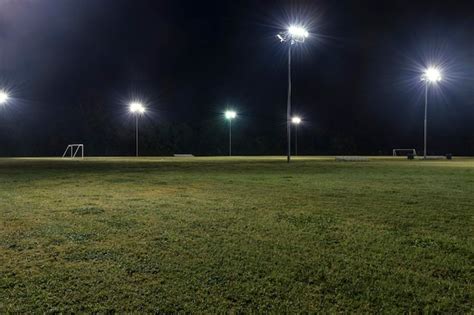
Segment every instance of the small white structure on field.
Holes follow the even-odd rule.
[[[82,144],[69,144],[64,152],[62,156],[62,158],[65,158],[66,156],[72,158],[76,158],[79,151],[80,151],[80,156],[82,160],[84,157],[84,145]],[[68,153],[69,151],[69,155]]]
[[[407,156],[408,154],[412,154],[413,156],[417,156],[416,151],[415,149],[393,149],[393,151],[392,152],[394,157],[399,156],[398,152],[399,153],[406,153],[402,156]]]

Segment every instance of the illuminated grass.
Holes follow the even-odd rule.
[[[100,158],[72,161],[53,159],[0,159],[0,312],[97,311],[173,312],[288,311],[404,312],[411,311],[472,312],[473,272],[474,159],[462,159],[447,161],[417,161],[374,159],[368,162],[334,162],[332,158],[302,158],[287,166],[282,158],[236,158]]]

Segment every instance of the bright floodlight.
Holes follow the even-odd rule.
[[[290,25],[286,31],[281,33],[277,34],[277,38],[279,39],[281,43],[288,43],[288,87],[287,110],[286,122],[287,134],[287,162],[289,163],[291,159],[291,123],[295,124],[295,130],[297,125],[301,122],[300,118],[298,122],[291,118],[291,53],[291,46],[298,44],[302,44],[309,35],[308,31],[303,27],[299,25]]]
[[[145,109],[143,105],[139,102],[132,102],[131,104],[130,102],[129,108],[130,112],[135,113],[139,113],[141,114],[145,112]]]
[[[293,25],[288,28],[288,32],[293,38],[294,39],[301,39],[303,40],[309,36],[309,35],[308,31],[304,28],[300,26],[297,26]]]
[[[237,113],[234,111],[228,110],[230,111],[226,111],[225,114],[225,118],[228,119],[232,119],[236,118]]]
[[[437,82],[441,80],[442,79],[440,70],[438,68],[432,67],[428,67],[424,72],[424,73],[421,79],[429,82]]]
[[[3,104],[7,102],[9,98],[9,96],[7,92],[3,91],[0,90],[0,104]]]
[[[301,121],[302,121],[300,117],[296,116],[295,116],[293,117],[292,118],[292,123],[297,125],[301,123]]]

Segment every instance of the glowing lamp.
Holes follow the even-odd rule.
[[[9,96],[7,92],[3,91],[0,90],[0,104],[3,104],[7,102],[9,98]]]
[[[308,31],[302,27],[300,26],[293,25],[288,28],[288,32],[292,37],[302,39],[307,38],[309,35]]]
[[[130,112],[134,113],[138,113],[141,114],[145,112],[145,107],[141,104],[143,103],[137,102],[132,102],[131,104],[130,102],[129,108]]]
[[[297,125],[301,123],[302,119],[300,117],[296,116],[294,116],[291,121],[292,123]]]
[[[225,114],[225,118],[230,120],[236,118],[237,114],[235,111],[228,110],[230,111],[226,111]]]
[[[430,67],[425,70],[423,75],[422,76],[422,80],[429,82],[433,82],[434,83],[442,80],[441,72],[438,68],[434,67]]]

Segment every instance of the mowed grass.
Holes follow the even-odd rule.
[[[373,159],[368,162],[335,162],[333,158],[301,158],[288,165],[280,158],[194,158],[184,159],[162,158],[94,158],[81,161],[53,159],[0,159],[0,312],[79,312],[106,311],[163,312],[389,312],[473,312],[473,269],[474,159],[456,159],[452,161],[414,161],[386,159]]]

